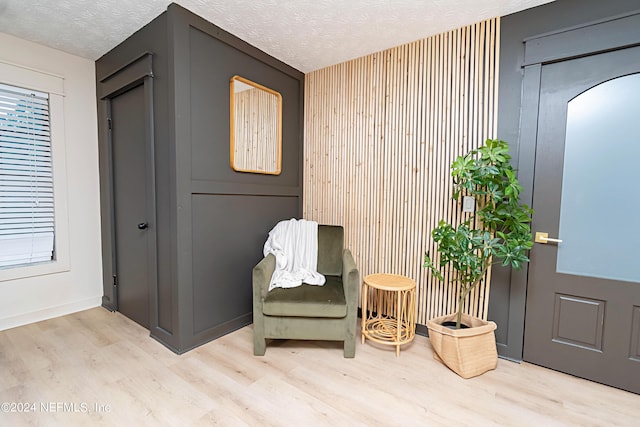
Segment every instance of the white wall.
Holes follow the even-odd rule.
[[[70,313],[101,305],[102,279],[100,235],[98,153],[95,77],[95,67],[93,61],[0,33],[0,65],[10,64],[31,71],[53,74],[63,78],[64,92],[64,135],[66,187],[64,204],[67,212],[66,223],[62,230],[68,238],[68,265],[62,271],[29,277],[0,281],[0,330]],[[0,83],[4,80],[0,67]]]

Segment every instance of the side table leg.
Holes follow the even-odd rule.
[[[396,292],[397,296],[396,318],[397,320],[397,333],[396,342],[398,343],[396,346],[396,356],[399,357],[400,351],[400,345],[402,333],[402,313],[401,309],[402,303],[402,299],[401,297],[402,291],[398,291],[400,292]]]
[[[367,315],[367,309],[368,291],[366,283],[363,282],[362,287],[362,310],[361,317],[362,315],[361,324],[361,336],[362,344],[366,343],[365,342],[366,321],[368,316]]]

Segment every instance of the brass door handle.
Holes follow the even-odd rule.
[[[560,243],[564,242],[561,239],[551,238],[548,237],[548,233],[544,232],[536,232],[534,242],[539,243],[545,244],[549,242]]]

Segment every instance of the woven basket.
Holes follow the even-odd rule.
[[[441,361],[452,370],[463,378],[472,378],[497,367],[497,352],[494,331],[497,325],[491,321],[486,321],[464,314],[462,316],[462,323],[470,327],[466,329],[451,329],[442,325],[442,323],[456,320],[456,313],[427,321],[427,326],[429,330],[429,338],[434,351],[434,358]]]

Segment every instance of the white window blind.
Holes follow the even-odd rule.
[[[15,266],[53,260],[54,254],[54,203],[48,94],[6,85],[0,84],[0,267]]]

